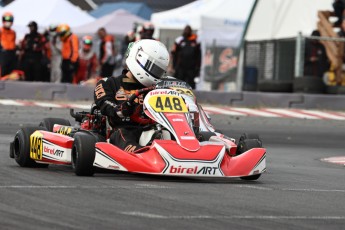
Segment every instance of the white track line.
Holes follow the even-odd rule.
[[[34,102],[34,105],[36,105],[40,107],[46,107],[59,108],[63,108],[60,104],[54,103],[38,102]]]
[[[228,215],[230,216],[224,215],[184,215],[180,216],[174,215],[161,215],[143,212],[137,212],[131,211],[133,212],[120,212],[120,214],[130,216],[146,218],[151,219],[242,219],[265,220],[344,220],[345,216],[283,216],[263,215],[252,216],[250,215]]]
[[[286,117],[290,118],[311,119],[317,119],[340,120],[345,120],[345,112],[329,112],[312,110],[296,109],[280,109],[272,108],[252,109],[248,108],[226,107],[204,106],[205,112],[212,114],[220,114],[232,116],[246,116],[269,117],[277,117],[282,118]],[[24,101],[18,100],[0,99],[0,105],[25,106],[36,106],[40,107],[61,108],[73,108],[85,110],[89,110],[91,108],[91,104],[62,103],[46,102]]]
[[[172,187],[156,185],[144,184],[136,184],[133,186],[74,186],[54,185],[0,185],[0,189],[172,189]]]
[[[300,110],[303,112],[307,114],[314,115],[321,117],[325,119],[340,120],[345,120],[345,116],[338,115],[330,113],[320,111],[310,110]]]
[[[249,116],[253,116],[270,117],[282,117],[276,114],[264,111],[256,110],[258,109],[241,108],[233,108],[232,107],[228,108],[228,110],[236,112],[239,112],[247,114]]]
[[[203,109],[207,112],[219,114],[221,114],[233,116],[247,116],[247,114],[242,112],[229,111],[218,107],[204,106],[203,105]]]
[[[273,112],[273,113],[277,114],[281,114],[289,117],[305,119],[320,119],[316,116],[315,116],[299,113],[298,112],[284,109],[265,109],[265,111]]]
[[[345,165],[345,156],[338,156],[340,157],[336,157],[324,158],[320,160],[322,161],[330,163],[340,164]]]
[[[24,106],[24,104],[16,101],[15,100],[11,100],[1,99],[0,102],[0,104],[5,105],[21,106]]]

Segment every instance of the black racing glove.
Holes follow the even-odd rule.
[[[116,111],[116,113],[120,118],[127,117],[131,116],[134,112],[134,108],[135,108],[133,104],[132,104],[128,101],[126,101],[124,102],[115,109]]]

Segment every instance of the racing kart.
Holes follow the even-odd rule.
[[[46,167],[51,164],[71,165],[76,175],[81,176],[93,176],[96,167],[106,169],[136,173],[196,177],[238,177],[245,180],[257,180],[266,169],[266,152],[258,135],[254,134],[244,134],[236,141],[216,131],[210,122],[210,118],[198,103],[190,87],[184,82],[175,79],[166,79],[157,84],[155,88],[147,88],[136,91],[128,100],[131,104],[140,94],[144,94],[143,111],[155,123],[145,126],[138,143],[144,147],[132,152],[127,152],[110,143],[109,138],[113,131],[108,123],[107,117],[102,115],[97,107],[93,106],[90,112],[75,112],[72,108],[70,113],[78,125],[72,126],[68,120],[60,118],[45,118],[39,126],[21,128],[16,134],[10,145],[10,155],[21,167]]]

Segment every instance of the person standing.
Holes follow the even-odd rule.
[[[56,30],[58,35],[59,36],[62,43],[61,56],[62,54],[62,61],[61,65],[62,77],[61,82],[64,83],[72,83],[73,77],[74,74],[77,69],[78,60],[79,54],[79,43],[77,35],[73,34],[70,29],[70,27],[66,24],[60,24],[57,28]]]
[[[96,54],[92,49],[93,42],[91,36],[84,36],[82,40],[82,47],[79,52],[79,60],[78,69],[73,79],[73,84],[78,84],[91,78],[96,76],[97,64],[97,58]]]
[[[304,76],[315,76],[321,78],[322,78],[325,72],[329,69],[330,65],[327,57],[326,50],[324,46],[320,41],[320,40],[313,39],[311,40],[307,40],[305,44],[304,71]],[[311,36],[320,37],[320,33],[318,30],[314,30],[311,35]]]
[[[149,22],[147,22],[143,24],[141,29],[139,33],[140,35],[140,39],[151,39],[156,40],[153,36],[155,28],[153,24]]]
[[[113,36],[108,34],[107,33],[105,29],[106,28],[101,28],[97,31],[98,37],[99,37],[101,41],[100,46],[99,57],[99,61],[101,68],[100,76],[105,77],[109,77],[113,75],[113,72],[115,68],[115,59],[116,55],[115,50],[115,40]]]
[[[21,63],[27,81],[45,81],[43,73],[43,63],[45,55],[47,55],[46,39],[42,34],[38,33],[38,26],[35,21],[31,21],[28,25],[30,32],[26,34],[20,45],[20,52],[19,59]]]
[[[7,12],[3,14],[2,18],[3,26],[0,30],[0,34],[1,56],[1,76],[4,76],[9,74],[15,69],[17,64],[16,51],[16,43],[15,45],[16,37],[16,32],[13,30],[11,28],[13,24],[14,18],[12,14],[8,12]]]
[[[184,29],[182,36],[181,36],[176,39],[171,52],[173,60],[173,71],[175,72],[174,76],[179,79],[185,81],[195,90],[195,83],[194,79],[200,74],[201,58],[201,51],[200,44],[197,40],[197,35],[192,33],[192,29],[188,24]]]
[[[51,52],[51,56],[50,69],[51,70],[50,75],[50,80],[51,82],[60,83],[61,81],[61,60],[62,62],[61,53],[61,42],[58,38],[56,30],[58,25],[52,23],[49,27],[49,43]]]

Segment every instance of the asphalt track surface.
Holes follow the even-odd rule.
[[[68,117],[68,110],[30,107],[1,106],[0,112],[0,229],[280,229],[344,229],[345,221],[345,166],[320,161],[321,158],[345,155],[345,123],[341,121],[274,118],[232,117],[221,115],[212,116],[212,123],[229,136],[238,138],[242,132],[254,132],[259,133],[267,150],[267,171],[258,181],[249,182],[238,179],[221,180],[147,176],[122,173],[98,173],[93,177],[76,177],[69,166],[49,166],[49,168],[20,168],[9,156],[9,143],[18,129],[23,125],[36,124],[44,117]]]

